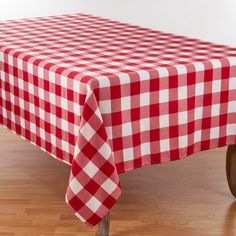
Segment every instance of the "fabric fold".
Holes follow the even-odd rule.
[[[121,193],[119,178],[116,168],[113,156],[106,132],[105,128],[95,95],[88,84],[87,94],[82,113],[78,137],[76,144],[75,158],[72,163],[72,167],[70,176],[69,185],[66,194],[66,199],[68,203],[76,213],[75,214],[80,220],[91,226],[98,224],[118,199]]]

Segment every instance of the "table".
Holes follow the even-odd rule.
[[[121,193],[119,174],[141,167],[181,159],[199,151],[229,145],[227,157],[227,176],[231,191],[235,196],[236,182],[235,166],[236,122],[236,48],[211,43],[106,19],[85,14],[70,14],[66,15],[0,22],[0,124],[4,126],[58,159],[71,166],[71,172],[66,193],[66,201],[80,220],[91,226],[100,223],[97,235],[109,235],[109,211],[117,201]]]

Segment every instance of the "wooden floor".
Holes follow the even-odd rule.
[[[111,236],[222,236],[236,236],[236,203],[229,191],[226,180],[225,171],[225,148],[204,152],[183,160],[139,169],[120,176],[123,193],[118,203],[111,212]],[[93,236],[95,231],[84,225],[76,218],[66,204],[64,200],[69,174],[69,167],[58,161],[2,128],[0,130],[0,235],[11,236]]]

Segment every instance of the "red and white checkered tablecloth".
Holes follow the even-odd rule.
[[[66,15],[0,22],[0,123],[55,157],[71,165],[71,174],[65,198],[81,220],[92,226],[97,224],[116,202],[121,193],[119,174],[140,167],[180,159],[199,151],[236,143],[236,49],[175,35],[83,14]]]

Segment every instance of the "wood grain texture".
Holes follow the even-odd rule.
[[[226,148],[201,153],[180,161],[146,167],[121,175],[122,196],[111,212],[111,236],[213,236],[236,236],[236,203],[228,188],[225,171],[225,162]],[[0,127],[0,236],[95,236],[96,228],[92,229],[81,223],[73,214],[65,202],[65,193],[69,176],[70,167],[54,159],[27,142],[17,137],[4,129]]]
[[[236,145],[230,145],[227,150],[226,163],[226,170],[227,178],[230,190],[233,196],[236,198]]]

